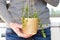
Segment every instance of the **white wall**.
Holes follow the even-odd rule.
[[[60,27],[52,27],[51,30],[51,40],[60,40]]]

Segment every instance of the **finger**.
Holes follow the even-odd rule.
[[[15,27],[16,28],[12,28],[15,33],[19,36],[23,35],[22,34],[20,29]]]
[[[23,37],[26,38],[28,38],[32,36],[27,34],[26,34],[25,33]]]

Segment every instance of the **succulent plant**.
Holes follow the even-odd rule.
[[[38,18],[39,19],[37,13],[38,15],[36,8],[34,6],[34,12],[32,16],[30,12],[29,9],[29,7],[28,2],[24,7],[22,11],[22,15],[23,13],[22,18],[22,23],[23,27],[25,27],[24,24],[24,19],[27,18]],[[43,26],[42,28],[42,24],[40,20],[39,20],[39,24],[38,24],[42,29],[42,31],[41,31],[44,38],[46,38],[46,36]],[[30,13],[30,15],[28,14]]]

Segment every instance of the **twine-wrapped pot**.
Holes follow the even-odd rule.
[[[38,18],[25,18],[24,21],[24,25],[22,29],[25,34],[32,34],[33,35],[37,33],[38,27]]]
[[[26,5],[24,7],[22,12],[22,25],[24,26],[22,28],[24,34],[32,34],[32,35],[35,35],[37,33],[37,30],[38,30],[38,25],[41,26],[42,29],[42,31],[41,31],[43,35],[44,38],[46,38],[46,34],[44,33],[44,30],[42,26],[42,24],[41,21],[39,20],[39,22],[38,21],[39,18],[38,18],[38,13],[35,7],[34,0],[33,1],[31,1],[32,3],[30,4],[30,0],[26,0]],[[30,11],[30,5],[32,5],[33,9],[32,11],[33,11],[33,15],[31,15],[31,11]],[[29,4],[30,4],[30,5]]]

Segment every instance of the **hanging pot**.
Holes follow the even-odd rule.
[[[23,33],[28,34],[32,34],[33,35],[37,33],[38,27],[38,18],[25,18],[24,21],[24,26],[22,27]]]

